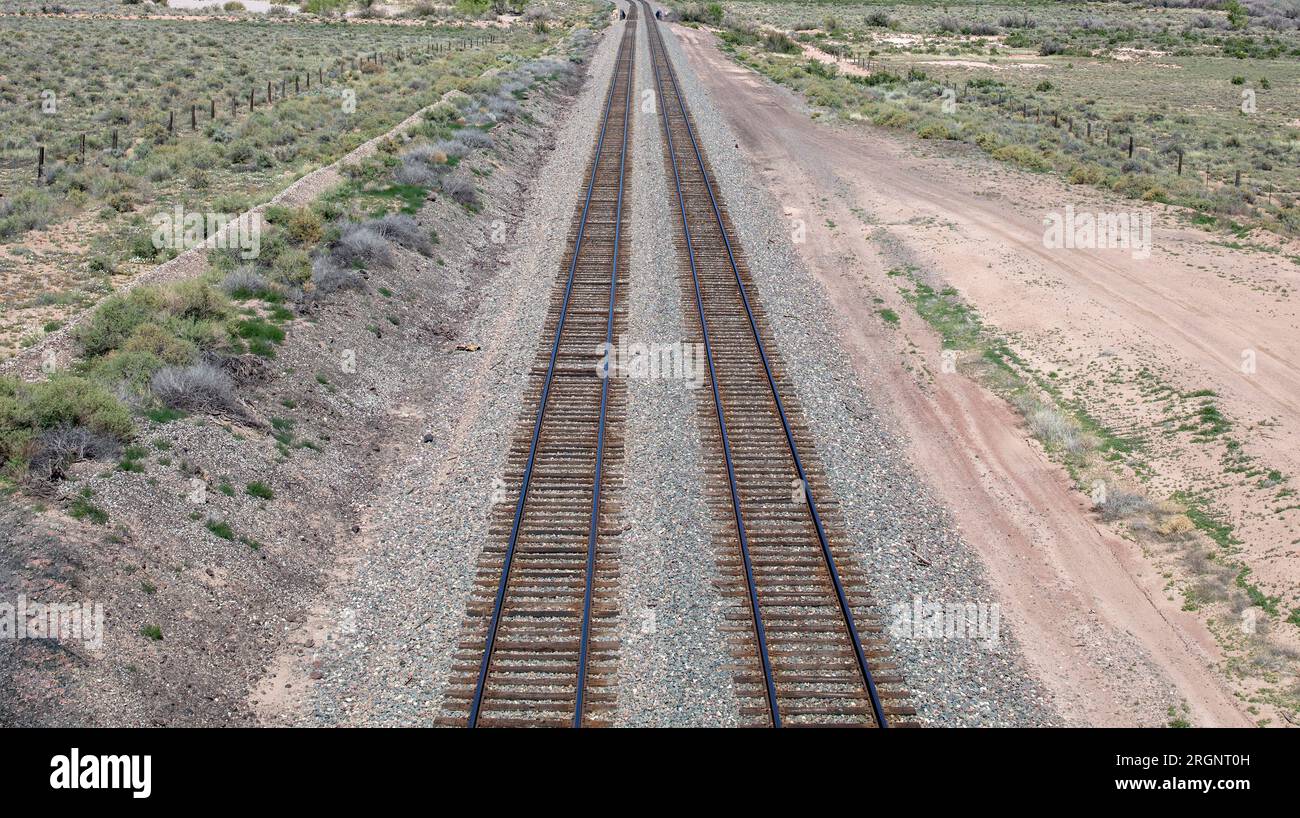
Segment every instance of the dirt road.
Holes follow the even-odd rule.
[[[838,308],[839,327],[860,379],[893,410],[918,469],[931,478],[970,541],[979,548],[1030,661],[1072,723],[1102,725],[1160,724],[1168,721],[1170,702],[1185,700],[1192,724],[1241,726],[1251,722],[1211,667],[1218,658],[1213,636],[1165,590],[1166,582],[1137,545],[1098,525],[1063,471],[1049,461],[1008,406],[963,375],[941,373],[939,338],[902,300],[888,270],[908,263],[934,272],[1018,342],[1033,366],[1062,373],[1064,384],[1103,357],[1115,371],[1145,363],[1188,382],[1184,389],[1213,388],[1228,411],[1243,419],[1296,418],[1300,393],[1296,305],[1269,282],[1293,292],[1298,276],[1289,262],[1215,247],[1200,232],[1156,227],[1154,254],[1140,261],[1121,250],[1054,252],[1043,247],[1043,213],[1064,208],[1133,209],[1051,180],[1007,170],[977,157],[920,157],[900,139],[869,128],[814,124],[794,96],[727,60],[706,33],[675,26],[684,51],[736,133],[753,172],[807,232],[798,250]],[[1287,468],[1300,467],[1295,423],[1269,427],[1267,442],[1255,440]],[[1114,389],[1108,395],[1139,426],[1153,408]],[[1256,350],[1260,377],[1243,378],[1238,366],[1242,349]],[[883,307],[901,316],[896,326],[877,317]],[[1296,569],[1278,560],[1276,582]],[[1165,459],[1199,462],[1174,450]]]

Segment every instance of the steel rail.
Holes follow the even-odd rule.
[[[667,108],[662,102],[664,97],[662,79],[653,48],[654,38],[651,36],[652,64],[661,103],[659,107],[673,173],[681,220],[694,286],[695,301],[700,315],[703,342],[728,478],[731,500],[745,573],[750,607],[753,619],[772,725],[778,728],[782,726],[771,664],[744,522],[721,398],[716,379],[712,345],[705,317],[698,273],[674,144],[668,119]],[[649,20],[654,16],[645,1],[648,29],[657,32],[657,25]]]
[[[589,213],[619,76],[617,69],[611,79],[603,111],[601,125],[578,228],[546,374],[531,437],[529,451],[495,599],[468,719],[468,727],[476,727],[489,675],[494,646],[508,589],[511,568],[518,540],[547,405],[568,313],[568,308],[587,225]],[[582,724],[583,688],[589,637],[595,551],[598,524],[601,471],[599,457],[603,455],[605,412],[608,393],[608,378],[603,378],[598,435],[598,451],[585,583],[583,623],[580,650],[577,700],[573,721],[575,728]],[[628,138],[628,116],[625,106],[619,172],[619,210],[621,214]],[[614,277],[611,284],[607,337],[612,332],[618,256],[616,251],[613,257]],[[635,54],[635,33],[631,38],[624,36],[615,59],[616,66],[623,61],[624,53],[631,43],[633,59]],[[630,100],[634,60],[629,58],[626,99]],[[635,28],[637,21],[635,15],[628,15],[625,24]]]
[[[633,28],[631,57],[628,61],[628,79],[626,84],[623,116],[622,147],[620,157],[618,195],[615,213],[615,228],[611,266],[611,280],[608,312],[606,322],[605,360],[603,364],[595,473],[584,591],[584,605],[576,693],[576,703],[573,727],[582,727],[583,706],[596,557],[596,544],[599,526],[600,494],[604,448],[606,414],[610,379],[608,351],[612,348],[623,208],[624,186],[632,86],[635,75],[635,36],[636,22],[634,14],[627,21]]]
[[[673,68],[652,10],[646,0],[639,0],[646,12],[653,57],[655,44],[664,63],[706,189],[733,274],[783,429],[792,459],[803,488],[805,500],[817,533],[819,543],[835,592],[846,629],[851,639],[857,665],[870,699],[873,713],[878,727],[887,728],[888,724],[842,582],[797,447],[735,257],[718,202]],[[744,555],[756,628],[763,657],[765,677],[774,726],[780,726],[773,679],[771,675],[747,551]],[[661,105],[665,130],[672,160],[688,249],[691,243],[675,156],[665,106]],[[693,251],[689,251],[697,301],[702,328],[707,326],[701,299]],[[729,452],[727,462],[738,529],[743,529]],[[725,453],[728,446],[721,404],[714,382],[715,403]],[[652,59],[661,100],[665,96],[657,60]],[[741,531],[742,549],[745,549],[745,534]],[[708,336],[705,328],[705,346],[708,351]],[[709,357],[711,380],[714,365]]]

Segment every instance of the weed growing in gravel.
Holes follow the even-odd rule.
[[[205,524],[206,529],[221,539],[230,540],[234,539],[234,534],[230,525],[227,522],[209,518]]]

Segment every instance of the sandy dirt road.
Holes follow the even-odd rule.
[[[1165,590],[1165,580],[1137,545],[1099,525],[1065,474],[1030,440],[1012,409],[965,376],[940,374],[940,339],[902,300],[886,271],[906,263],[933,269],[998,326],[1027,343],[1028,353],[1054,369],[1067,365],[1055,357],[1092,361],[1103,350],[1124,362],[1150,355],[1218,390],[1228,408],[1246,418],[1295,417],[1300,391],[1295,304],[1278,304],[1275,293],[1233,284],[1236,273],[1258,275],[1265,261],[1210,247],[1201,233],[1157,228],[1157,253],[1140,262],[1118,250],[1051,252],[1043,248],[1042,212],[1064,206],[1065,185],[975,161],[916,156],[902,141],[867,127],[828,126],[812,122],[795,98],[721,55],[709,34],[674,26],[684,51],[737,134],[752,171],[807,231],[798,251],[838,308],[836,320],[859,377],[894,413],[920,473],[927,474],[983,557],[1029,660],[1071,724],[1152,725],[1168,721],[1168,707],[1184,702],[1195,725],[1246,725],[1252,722],[1212,667],[1219,658],[1213,636]],[[1246,381],[1236,375],[1239,351],[1252,346],[1270,377]],[[1294,424],[1271,428],[1270,447],[1300,453]],[[876,313],[886,306],[898,311],[900,324],[883,323]],[[1202,249],[1214,250],[1217,273],[1205,270]],[[1295,275],[1279,265],[1274,276]]]

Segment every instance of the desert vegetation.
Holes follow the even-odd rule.
[[[346,291],[366,291],[371,271],[392,269],[401,248],[431,260],[439,243],[438,234],[415,219],[428,199],[443,196],[474,213],[482,206],[467,158],[493,149],[495,126],[525,116],[520,104],[532,90],[554,83],[569,83],[576,75],[573,61],[548,57],[526,57],[546,44],[529,34],[499,71],[487,76],[481,69],[496,58],[485,50],[447,51],[446,72],[418,85],[408,76],[395,84],[394,91],[437,93],[444,101],[428,108],[421,122],[395,139],[387,139],[369,159],[346,167],[346,181],[305,207],[269,206],[257,217],[261,242],[251,258],[239,246],[209,250],[203,275],[167,284],[130,287],[104,297],[72,331],[76,357],[72,368],[30,384],[12,376],[0,380],[0,472],[6,481],[37,486],[60,481],[75,462],[120,459],[126,472],[141,470],[145,452],[134,445],[143,425],[168,423],[190,414],[224,417],[248,425],[266,427],[286,451],[295,441],[290,421],[258,416],[240,394],[240,385],[263,377],[295,322]],[[274,491],[261,483],[248,485],[248,495],[269,501]],[[152,247],[146,226],[136,242]],[[201,147],[190,143],[177,157]]]
[[[0,357],[36,342],[48,329],[112,291],[120,280],[168,258],[175,250],[150,241],[152,215],[179,207],[186,212],[236,214],[272,196],[298,177],[335,159],[453,89],[469,88],[476,77],[504,55],[523,61],[568,33],[576,18],[556,19],[550,29],[523,24],[490,33],[455,21],[386,26],[305,22],[292,26],[264,21],[191,21],[33,16],[5,18],[0,85],[0,276],[6,295],[0,318]],[[473,195],[461,174],[445,181]]]
[[[1300,6],[1285,2],[1122,5],[1114,4],[846,4],[741,1],[721,4],[721,14],[697,14],[699,6],[681,6],[683,18],[716,27],[737,60],[796,90],[830,114],[912,131],[923,138],[966,141],[1000,160],[1036,171],[1055,171],[1074,183],[1105,187],[1128,197],[1185,206],[1193,219],[1243,235],[1255,227],[1266,229],[1259,242],[1276,245],[1267,235],[1290,237],[1300,233],[1300,161],[1295,137],[1300,131]]]

